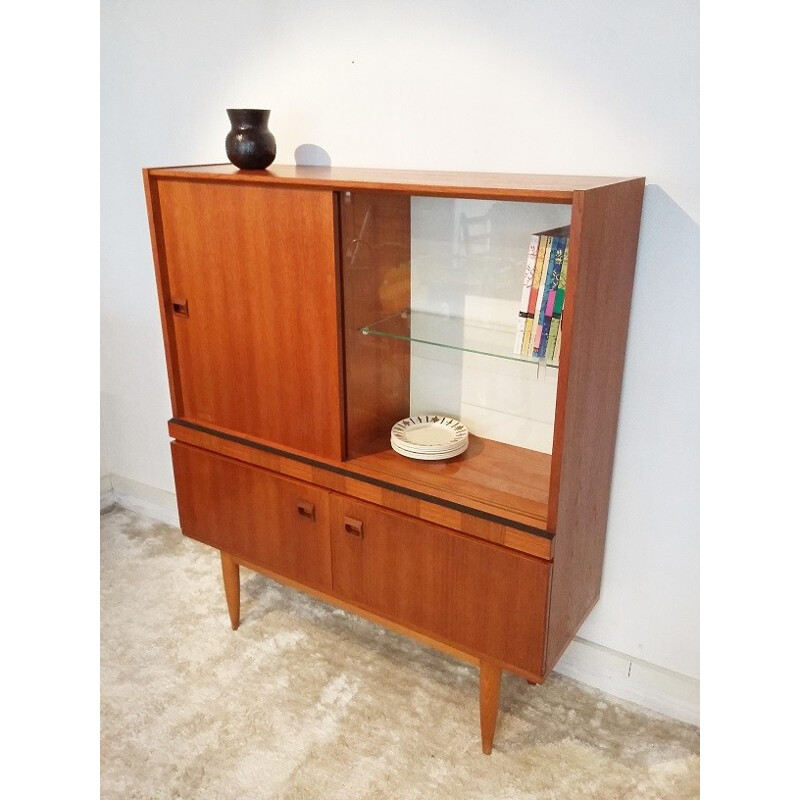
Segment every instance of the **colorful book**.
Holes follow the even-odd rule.
[[[538,352],[541,347],[543,357],[547,347],[547,340],[542,338],[542,328],[545,316],[552,318],[556,313],[557,308],[563,307],[563,291],[559,302],[558,286],[560,279],[560,273],[553,277],[554,258],[553,243],[555,239],[568,237],[569,225],[532,234],[528,251],[518,314],[514,350],[514,354],[538,358]]]
[[[540,238],[539,234],[533,234],[530,242],[523,281],[523,286],[519,309],[519,315],[517,325],[517,333],[514,348],[514,354],[518,355],[522,354],[522,348],[527,318],[527,311],[530,299],[535,271]]]
[[[521,351],[521,355],[529,355],[531,351],[531,337],[533,326],[534,309],[540,282],[545,253],[548,245],[547,236],[543,234],[538,234],[539,239],[532,281],[531,291],[528,298],[528,304],[524,314],[525,320],[525,326]]]
[[[547,318],[547,307],[550,300],[550,293],[552,289],[553,278],[556,268],[560,268],[563,257],[563,250],[564,242],[563,237],[553,236],[552,241],[547,271],[540,290],[541,301],[537,310],[536,327],[533,341],[532,356],[537,359],[540,355],[541,346],[543,337],[546,344],[546,337],[545,322]]]
[[[545,358],[547,349],[548,337],[552,322],[560,276],[567,244],[567,237],[554,237],[552,247],[550,263],[544,289],[542,307],[537,324],[537,336],[534,342],[535,358]]]
[[[560,327],[561,319],[558,317],[554,317],[551,323],[548,336],[545,356],[547,363],[555,363],[555,356],[556,346],[560,333]]]
[[[531,301],[528,309],[529,323],[526,327],[527,336],[523,353],[528,356],[535,352],[537,346],[536,335],[541,332],[538,327],[538,321],[542,305],[544,292],[551,254],[553,239],[552,235],[546,234],[542,237],[546,246],[541,251],[541,262],[537,259],[537,265],[533,288],[536,289],[535,296],[532,290]]]
[[[560,316],[563,312],[565,296],[567,271],[569,255],[569,238],[567,238],[567,242],[565,250],[563,263],[560,275],[557,289],[557,293],[554,311],[554,315]]]
[[[554,366],[559,366],[561,348],[563,328],[559,325],[557,336],[554,349],[554,353],[552,362]]]
[[[559,365],[558,358],[560,352],[560,338],[562,330],[561,325],[565,296],[567,272],[569,259],[569,239],[567,239],[563,260],[555,295],[552,320],[548,337],[545,355],[546,360],[555,366]]]

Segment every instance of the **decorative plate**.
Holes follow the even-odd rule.
[[[420,415],[401,420],[392,427],[391,434],[391,441],[397,443],[405,449],[427,453],[452,451],[468,441],[468,429],[458,420],[439,415]]]
[[[405,449],[393,440],[390,443],[393,450],[399,454],[405,457],[418,460],[443,460],[455,457],[465,452],[470,442],[466,441],[454,449],[438,452],[418,452]]]

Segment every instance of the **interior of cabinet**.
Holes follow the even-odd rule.
[[[513,354],[521,293],[532,234],[570,225],[571,205],[564,203],[543,203],[348,191],[340,194],[341,253],[347,417],[347,458],[361,465],[481,502],[488,502],[546,520],[556,411],[557,368],[544,361]],[[470,449],[456,459],[422,463],[394,454],[389,445],[390,429],[400,418],[434,413],[459,419],[470,429]]]

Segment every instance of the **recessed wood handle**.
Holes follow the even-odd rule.
[[[300,516],[306,519],[313,521],[315,518],[315,507],[313,503],[307,501],[297,500],[297,511]]]
[[[349,517],[344,517],[344,530],[349,534],[362,538],[363,536],[363,522]]]
[[[188,300],[184,298],[170,300],[173,313],[179,315],[189,317],[188,306]]]

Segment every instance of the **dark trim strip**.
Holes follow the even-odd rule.
[[[309,457],[285,451],[275,447],[252,441],[236,435],[222,432],[182,419],[172,418],[170,423],[289,459],[379,487],[489,521],[501,524],[528,533],[551,540],[555,537],[552,533],[526,524],[465,506],[458,503],[410,489],[382,480],[351,471],[345,468],[317,461]]]

